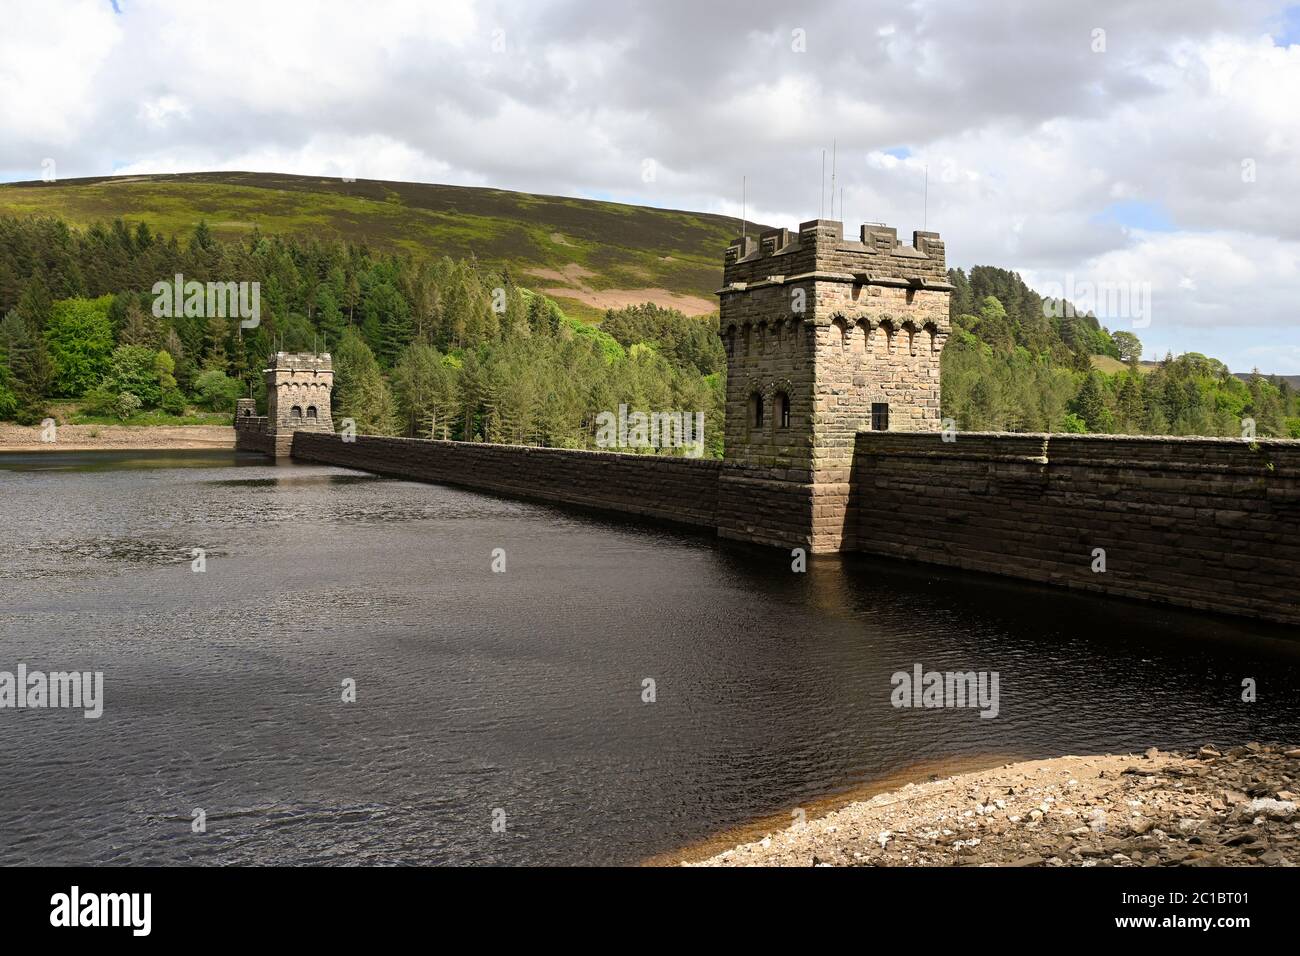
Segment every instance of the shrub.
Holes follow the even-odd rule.
[[[125,421],[142,409],[143,404],[140,398],[128,392],[123,392],[118,395],[116,400],[115,413],[117,417]]]
[[[204,408],[215,411],[227,411],[233,408],[234,402],[243,394],[243,387],[239,381],[226,375],[222,370],[210,369],[199,374],[195,380],[195,395],[197,403]]]
[[[169,414],[180,416],[186,414],[187,406],[185,398],[178,388],[172,388],[163,391],[159,407]]]

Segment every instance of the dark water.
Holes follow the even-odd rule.
[[[0,709],[0,863],[628,863],[696,841],[720,830],[923,761],[994,753],[1028,757],[1296,737],[1300,726],[1300,636],[1296,632],[859,558],[814,560],[807,574],[791,574],[788,554],[438,487],[226,453],[0,455],[0,669],[103,670],[105,715],[97,722],[70,711]],[[925,668],[1000,672],[1000,716],[981,720],[976,710],[896,710],[889,705],[892,672]],[[1242,678],[1258,680],[1258,702],[1240,701]],[[191,549],[207,549],[207,572],[191,572]],[[492,549],[506,549],[506,573],[490,572]],[[193,809],[206,810],[207,833],[191,834]],[[642,679],[655,679],[657,702],[642,703]],[[356,680],[357,702],[341,702],[343,679]],[[493,809],[505,811],[506,832],[493,832]]]

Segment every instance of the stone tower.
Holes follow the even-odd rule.
[[[914,232],[911,246],[899,243],[895,229],[876,224],[863,225],[858,240],[845,241],[841,222],[815,219],[801,225],[797,234],[779,228],[733,241],[725,253],[719,329],[727,355],[725,459],[719,491],[719,534],[725,537],[821,552],[850,547],[851,472],[857,433],[865,430],[940,431],[940,355],[949,331],[949,293],[944,246],[936,232]]]
[[[278,439],[287,438],[290,442],[293,431],[332,432],[331,395],[333,384],[332,360],[329,354],[279,352],[265,372],[267,391],[267,432]]]

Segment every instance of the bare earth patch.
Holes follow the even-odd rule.
[[[594,290],[589,289],[550,288],[542,290],[545,294],[555,297],[567,297],[601,310],[622,308],[649,302],[659,307],[676,309],[689,316],[707,315],[715,310],[716,304],[703,298],[676,293],[660,288]]]
[[[565,283],[565,285],[541,289],[542,293],[555,298],[568,298],[598,310],[617,309],[649,302],[660,307],[676,309],[689,316],[707,315],[717,310],[716,302],[706,298],[673,292],[663,288],[651,287],[632,289],[592,289],[584,281],[595,274],[578,264],[570,264],[561,270],[547,269],[530,269],[529,274],[541,279]]]
[[[55,442],[42,442],[42,430],[39,426],[27,427],[0,423],[0,452],[79,451],[107,449],[122,450],[233,448],[235,443],[234,428],[224,426],[133,426],[111,425],[59,425]]]
[[[1071,756],[1019,763],[903,787],[731,849],[692,866],[846,866],[1300,866],[1300,746],[1251,744],[1221,752],[1207,745],[1195,754],[1163,753],[1152,748],[1143,755]]]

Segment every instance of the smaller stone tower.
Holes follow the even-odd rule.
[[[295,431],[333,432],[330,398],[333,386],[333,373],[331,356],[327,353],[320,354],[280,352],[276,354],[272,367],[266,368],[268,430],[275,435],[291,434]]]

